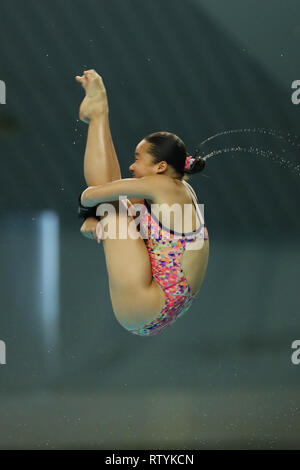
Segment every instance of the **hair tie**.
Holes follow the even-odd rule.
[[[189,170],[194,162],[196,158],[194,156],[190,155],[186,157],[185,163],[184,170]]]

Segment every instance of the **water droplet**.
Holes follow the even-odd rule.
[[[251,146],[247,147],[244,146],[224,147],[220,149],[212,151],[206,154],[200,149],[207,143],[218,137],[227,135],[251,133],[261,134],[274,137],[294,147],[298,148],[300,144],[296,142],[299,137],[290,133],[284,133],[284,132],[272,129],[258,128],[250,129],[252,128],[246,128],[244,129],[236,129],[224,131],[217,134],[206,139],[200,144],[196,150],[205,160],[214,156],[226,153],[234,153],[241,152],[253,154],[259,157],[265,157],[276,163],[278,163],[283,167],[293,171],[300,175],[299,168],[299,164],[288,160],[284,158],[279,154],[270,150],[264,150],[260,148]],[[281,153],[286,153],[286,149],[281,149]]]
[[[200,147],[217,137],[233,134],[237,134],[254,133],[269,135],[289,143],[293,146],[300,147],[300,144],[296,144],[295,140],[299,139],[299,136],[293,135],[290,133],[286,133],[286,135],[281,131],[276,130],[272,129],[258,128],[246,128],[244,129],[237,129],[229,130],[222,132],[216,134],[203,141],[198,147]]]

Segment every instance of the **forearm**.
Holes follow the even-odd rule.
[[[126,178],[114,181],[111,181],[101,185],[86,188],[81,195],[80,201],[83,207],[93,207],[103,202],[112,201],[117,201],[120,196],[127,198],[149,199],[155,201],[161,197],[162,190],[161,177],[154,175],[150,175],[150,176],[138,178]]]
[[[100,185],[106,182],[121,179],[120,167],[114,147],[109,125],[108,113],[104,113],[101,117],[91,119],[88,130],[87,141],[84,158],[84,177],[88,186],[93,186]]]
[[[121,195],[115,191],[114,186],[114,181],[109,183],[103,184],[99,186],[92,186],[85,189],[81,194],[81,205],[85,208],[93,208],[97,206],[102,203],[112,203],[118,200]],[[126,196],[124,194],[121,196]],[[124,181],[126,180],[121,180]]]

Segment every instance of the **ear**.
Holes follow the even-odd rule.
[[[167,170],[168,166],[168,163],[165,161],[160,161],[158,164],[158,171],[156,172],[161,173]]]

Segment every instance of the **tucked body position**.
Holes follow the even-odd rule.
[[[205,276],[209,255],[209,241],[203,215],[194,190],[187,181],[188,175],[202,171],[206,162],[199,156],[189,155],[183,142],[178,136],[169,132],[155,132],[143,138],[136,147],[130,167],[132,178],[122,178],[119,164],[110,132],[109,109],[106,91],[102,78],[94,69],[75,77],[85,90],[85,97],[80,107],[79,117],[89,125],[84,161],[84,175],[87,187],[79,196],[79,214],[84,220],[81,231],[84,236],[100,242],[104,249],[112,307],[116,318],[120,324],[133,334],[151,336],[163,331],[187,311],[198,294]],[[109,227],[115,227],[114,236],[109,236]],[[130,235],[124,237],[124,226]],[[177,217],[181,210],[182,217]]]

